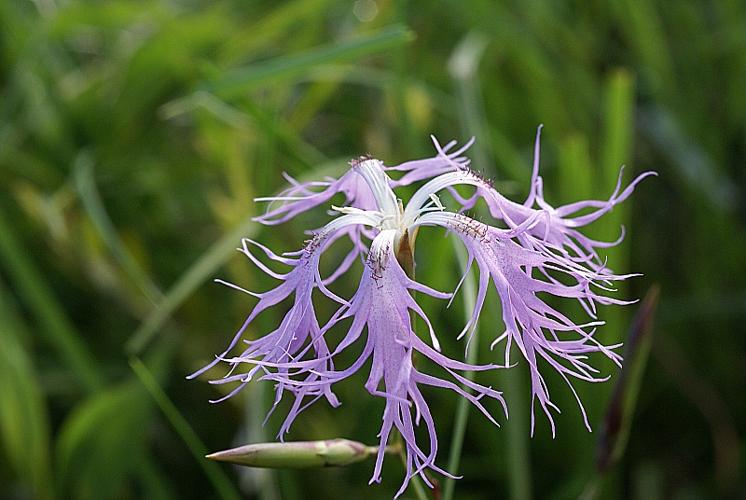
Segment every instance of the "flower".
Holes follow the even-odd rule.
[[[338,179],[301,183],[287,176],[291,186],[278,196],[258,199],[271,202],[268,211],[256,221],[269,225],[282,223],[343,193],[347,205],[332,208],[339,215],[317,231],[301,250],[279,255],[255,241],[246,239],[239,250],[263,271],[281,282],[268,292],[254,293],[222,280],[218,281],[254,296],[259,300],[225,351],[191,378],[222,362],[230,364],[230,373],[212,383],[237,383],[237,387],[221,400],[231,396],[253,379],[274,381],[275,401],[270,414],[287,393],[294,401],[278,433],[281,441],[303,409],[324,397],[333,408],[340,405],[332,386],[354,374],[370,360],[370,370],[364,387],[369,394],[385,399],[378,451],[371,482],[380,481],[384,451],[394,429],[402,436],[406,474],[397,496],[404,491],[410,479],[418,474],[429,485],[426,468],[453,477],[436,464],[438,442],[434,419],[421,388],[428,386],[448,389],[467,399],[497,426],[487,404],[491,399],[508,414],[501,392],[469,380],[461,373],[511,367],[510,352],[514,344],[528,364],[531,375],[532,402],[538,402],[555,430],[550,408],[556,410],[539,367],[540,361],[555,369],[570,386],[589,428],[588,419],[569,377],[593,382],[605,380],[587,361],[588,353],[599,353],[619,364],[622,358],[614,351],[620,344],[604,346],[593,335],[602,323],[596,316],[596,305],[630,303],[607,296],[615,282],[634,276],[613,274],[595,251],[605,245],[586,238],[577,229],[600,217],[626,198],[648,173],[642,174],[620,193],[621,181],[608,201],[586,201],[554,209],[544,201],[538,169],[538,133],[531,191],[526,203],[516,204],[500,194],[486,179],[472,171],[464,153],[473,141],[456,150],[454,141],[442,148],[434,138],[436,156],[389,167],[369,155],[350,161],[351,168]],[[496,336],[492,346],[505,342],[502,364],[473,365],[443,355],[431,321],[414,298],[413,292],[451,300],[475,262],[480,273],[475,308],[458,338],[470,336],[482,312],[491,282],[499,297],[505,331]],[[414,241],[421,227],[439,227],[455,235],[468,251],[468,266],[453,294],[435,290],[414,280]],[[292,297],[292,305],[275,330],[255,340],[245,340],[242,352],[231,354],[258,314]],[[319,258],[333,243],[347,236],[354,246],[333,274],[323,279],[319,271]],[[363,254],[365,263],[356,293],[348,300],[335,294],[326,286],[349,271],[353,262]],[[578,301],[588,313],[589,320],[578,324],[546,301],[547,295]],[[340,307],[322,327],[315,313],[313,297],[316,290]],[[474,206],[479,198],[485,201],[492,216],[502,221],[505,227],[492,226],[461,213]],[[348,367],[334,365],[339,354],[355,344],[363,344],[362,352]],[[405,205],[393,189],[426,180]],[[291,268],[286,274],[276,273],[254,254],[257,248],[269,259]],[[422,317],[429,335],[426,342],[412,329],[411,315]],[[332,328],[348,330],[336,345],[327,344],[327,334]],[[426,450],[416,439],[415,427],[424,423],[429,440]],[[438,196],[449,191],[459,210],[448,211]],[[413,361],[416,353],[418,361],[439,367],[441,376],[430,375]],[[474,187],[474,196],[463,198],[456,187]],[[589,208],[593,211],[584,215],[572,215]],[[388,174],[404,173],[396,180]]]

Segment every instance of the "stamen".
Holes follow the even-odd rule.
[[[439,198],[435,193],[430,193],[430,198],[438,209],[442,211],[446,210],[445,209]]]

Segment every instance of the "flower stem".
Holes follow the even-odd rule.
[[[406,471],[406,447],[403,446],[401,434],[397,431],[392,439],[392,444],[386,447],[386,452],[391,453],[395,452],[399,455]],[[410,483],[409,483],[413,490],[418,500],[429,500],[426,492],[421,483],[420,478],[416,476],[411,478]]]
[[[454,426],[450,446],[448,464],[448,471],[452,473],[456,472],[459,466],[468,417],[469,403],[466,398],[460,398],[457,404]],[[468,321],[470,317],[470,312],[475,308],[476,292],[473,279],[470,275],[464,282],[462,286],[462,292],[465,320]],[[475,365],[478,355],[478,327],[475,327],[466,351],[466,363]],[[466,251],[457,241],[453,240],[455,250],[462,272],[466,272]],[[448,478],[445,483],[443,500],[452,500],[455,487],[455,479]],[[470,381],[474,379],[474,372],[468,372],[465,376]],[[470,391],[465,386],[463,390]]]
[[[531,476],[531,466],[529,452],[529,431],[526,424],[529,418],[527,409],[531,403],[522,396],[527,393],[525,374],[519,370],[506,370],[502,375],[506,394],[512,394],[511,417],[510,422],[505,429],[507,436],[507,450],[510,450],[508,465],[508,479],[509,499],[514,500],[527,500],[532,497]]]
[[[414,238],[410,238],[409,233],[405,232],[396,251],[396,256],[397,260],[409,278],[415,280],[414,245]],[[411,477],[410,484],[416,496],[419,500],[428,500],[428,496],[418,476]],[[401,435],[397,432],[393,439],[392,447],[398,447],[400,456],[403,464],[406,470],[406,448],[403,444]],[[419,321],[416,314],[411,314],[412,330],[417,333]]]

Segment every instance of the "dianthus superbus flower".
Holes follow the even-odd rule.
[[[555,433],[550,409],[555,409],[539,365],[551,366],[571,386],[588,427],[588,418],[569,378],[591,381],[607,380],[589,363],[588,354],[597,352],[619,364],[618,345],[604,346],[593,336],[603,322],[598,319],[596,305],[629,303],[607,296],[614,282],[631,276],[611,273],[596,250],[608,244],[586,238],[578,229],[610,211],[613,206],[627,198],[646,172],[621,191],[621,179],[609,200],[580,202],[555,209],[544,201],[538,169],[538,138],[529,198],[522,205],[508,200],[485,179],[473,172],[464,154],[471,143],[457,149],[455,141],[436,148],[436,156],[388,167],[370,156],[359,157],[341,178],[302,183],[285,176],[292,185],[278,196],[259,199],[272,202],[267,212],[256,221],[270,225],[282,223],[305,211],[328,203],[335,194],[345,194],[346,206],[330,208],[340,214],[317,231],[301,250],[280,255],[254,241],[244,240],[241,251],[263,271],[281,282],[276,288],[258,294],[227,283],[259,300],[225,351],[193,377],[222,362],[231,366],[228,375],[212,383],[236,383],[228,398],[252,380],[269,380],[275,384],[275,408],[286,394],[294,401],[277,435],[281,440],[300,413],[312,403],[322,398],[335,407],[341,403],[333,392],[335,384],[353,375],[370,361],[365,391],[384,400],[379,448],[371,482],[380,480],[384,450],[395,430],[401,435],[407,472],[398,496],[416,474],[430,485],[425,469],[449,475],[437,465],[438,437],[424,387],[446,388],[467,399],[497,426],[491,405],[508,413],[500,391],[466,379],[464,372],[510,367],[513,345],[528,364],[531,375],[532,398],[546,414]],[[440,352],[439,339],[429,319],[415,299],[414,291],[440,299],[452,299],[452,294],[435,290],[413,279],[415,234],[423,227],[439,228],[456,236],[469,254],[467,270],[476,263],[479,276],[475,309],[458,337],[470,336],[483,311],[489,287],[494,287],[499,298],[504,331],[495,333],[492,347],[503,342],[505,351],[493,364],[475,365],[451,359]],[[258,314],[290,298],[293,304],[275,330],[254,340],[240,341]],[[339,238],[350,238],[354,247],[331,276],[322,277],[319,271],[320,256]],[[359,256],[365,262],[356,293],[350,298],[338,297],[326,285],[349,272]],[[578,323],[546,300],[551,296],[580,302],[589,317]],[[335,313],[321,326],[314,309],[315,293],[339,305]],[[493,225],[462,214],[482,199],[495,220]],[[338,355],[355,344],[362,347],[361,353],[349,366],[337,366]],[[405,204],[395,193],[395,188],[419,182],[423,183]],[[272,270],[254,253],[258,250],[273,261],[289,268],[285,275]],[[412,315],[421,317],[428,329],[422,338],[412,329]],[[327,333],[332,329],[346,331],[339,341],[330,345]],[[415,427],[422,425],[428,438],[426,447],[416,438]],[[456,202],[452,210],[446,209],[440,197],[445,191]],[[462,197],[463,189],[472,190],[472,196]],[[438,375],[429,373],[434,366]]]

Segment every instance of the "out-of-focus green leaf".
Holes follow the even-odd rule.
[[[604,123],[603,136],[601,144],[601,163],[602,173],[600,179],[603,186],[613,186],[617,179],[618,171],[622,165],[631,161],[631,157],[634,134],[635,110],[635,76],[626,69],[616,69],[607,78],[604,112]]]
[[[68,320],[63,309],[52,293],[47,284],[15,236],[13,229],[0,209],[0,267],[4,268],[13,278],[13,282],[27,306],[34,312],[34,316],[40,323],[38,331],[43,334],[48,342],[55,347],[86,390],[92,391],[100,387],[103,382],[98,371],[97,364],[80,337]]]
[[[229,98],[237,96],[257,86],[284,79],[294,77],[318,65],[340,63],[394,48],[410,41],[414,38],[412,32],[404,26],[394,25],[375,34],[361,37],[348,41],[336,43],[296,55],[282,56],[263,63],[258,63],[247,67],[234,70],[204,84],[203,89],[215,94],[223,98]]]
[[[220,266],[234,249],[237,241],[244,237],[251,237],[257,229],[258,224],[248,219],[232,231],[226,234],[209,248],[207,252],[195,262],[167,292],[162,300],[127,342],[126,347],[129,352],[138,353],[145,347],[177,307]]]
[[[30,356],[20,341],[21,337],[28,338],[28,331],[21,335],[21,330],[27,329],[12,309],[4,286],[0,282],[0,379],[2,386],[0,393],[0,442],[4,460],[11,464],[22,486],[30,488],[29,494],[41,500],[53,497],[49,449],[49,428],[46,401]]]
[[[471,32],[464,38],[454,50],[448,62],[448,70],[455,83],[459,96],[459,106],[461,122],[461,129],[468,134],[473,134],[477,142],[472,150],[472,154],[475,168],[494,174],[494,166],[487,153],[490,143],[483,108],[481,90],[478,77],[478,67],[487,46],[488,40],[484,35],[477,32]]]
[[[132,476],[138,465],[136,461],[143,455],[147,429],[148,409],[148,396],[136,382],[129,382],[92,396],[79,405],[68,417],[62,427],[56,448],[57,468],[57,482],[60,492],[64,497],[81,499],[116,498],[128,487],[127,479]]]
[[[108,215],[97,191],[93,174],[93,161],[89,153],[80,153],[73,168],[75,183],[81,199],[94,225],[111,252],[135,285],[139,288],[148,299],[154,302],[160,300],[162,296],[158,288],[147,275],[124,245]]]
[[[604,194],[595,197],[607,197],[617,182],[621,167],[626,164],[627,175],[624,181],[630,182],[633,172],[632,160],[635,119],[635,76],[628,70],[621,68],[612,71],[606,78],[605,86],[603,124],[600,158],[597,171],[598,175],[594,186],[595,192]],[[614,241],[618,238],[623,227],[628,226],[631,209],[630,203],[617,206],[592,228],[593,234],[603,241]],[[622,308],[616,308],[605,312],[606,326],[602,338],[617,341],[623,336],[627,314]],[[623,242],[614,248],[603,249],[613,269],[628,269],[630,258],[629,246]],[[618,288],[622,291],[626,290],[626,285],[620,284]],[[610,367],[610,361],[603,361]]]
[[[126,28],[137,22],[142,22],[165,18],[166,12],[163,5],[155,2],[144,4],[118,0],[112,0],[101,3],[71,3],[62,5],[48,20],[46,28],[50,37],[54,38],[58,37],[73,36],[79,33],[81,29],[93,27],[102,34],[113,33],[117,30]]]
[[[146,494],[143,496],[149,500],[170,500],[178,498],[170,482],[170,477],[165,472],[147,452],[139,461],[137,472],[139,481]]]
[[[245,112],[221,100],[209,92],[199,90],[188,96],[165,103],[160,109],[161,115],[168,120],[197,109],[204,109],[217,118],[239,130],[249,129],[251,124],[255,124],[265,132],[282,140],[292,151],[298,160],[307,165],[312,165],[325,161],[326,157],[314,147],[301,138],[295,131],[284,124],[276,120],[273,114],[251,102],[243,102],[243,108],[247,108]]]
[[[559,167],[560,171],[558,177],[560,198],[565,202],[573,202],[584,199],[590,199],[594,198],[593,185],[593,167],[590,156],[588,140],[586,136],[576,131],[563,139],[559,148]]]
[[[711,206],[723,212],[731,212],[738,204],[738,189],[734,182],[722,172],[721,168],[696,140],[687,136],[676,121],[671,111],[663,107],[647,106],[641,110],[641,125],[642,131],[658,148],[671,163],[674,168],[673,176],[677,179],[682,179],[691,191],[695,192]]]
[[[323,16],[331,0],[296,0],[279,4],[263,17],[247,25],[233,35],[221,50],[220,59],[229,62],[243,57],[258,50],[275,43],[286,34],[288,29],[299,23],[308,23],[314,21],[314,17]]]
[[[665,92],[669,97],[675,84],[674,71],[671,65],[671,59],[670,52],[665,39],[662,20],[655,3],[649,0],[615,0],[612,4],[615,8],[615,13],[618,17],[619,24],[630,44],[639,55],[643,70],[642,75],[647,84],[656,92]]]

